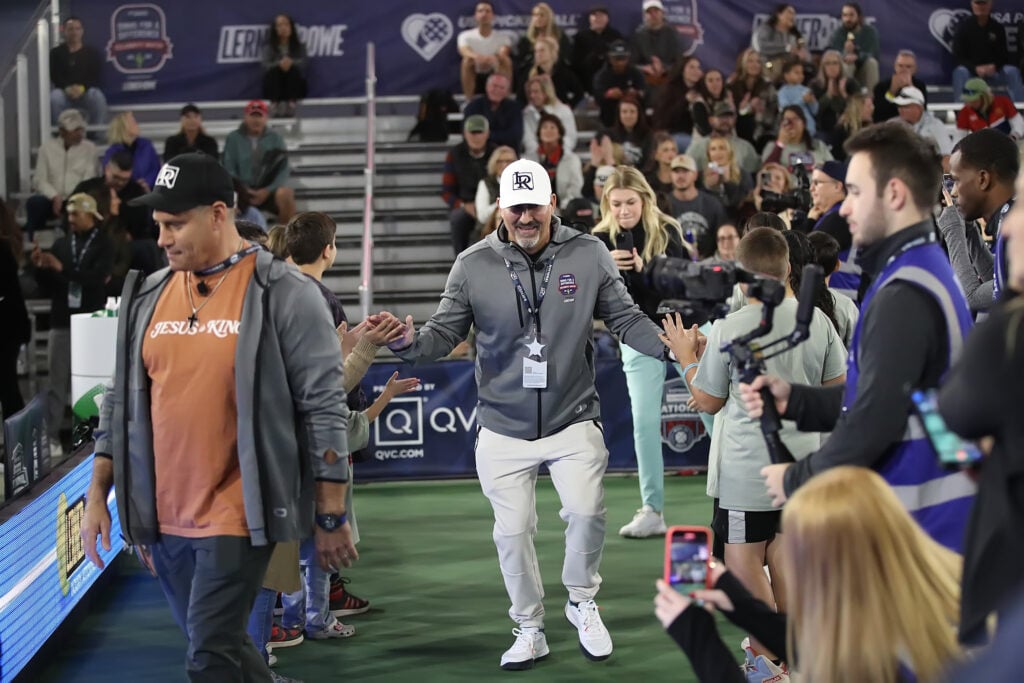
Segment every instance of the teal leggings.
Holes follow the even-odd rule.
[[[661,513],[664,506],[664,466],[661,436],[662,401],[665,377],[665,361],[642,354],[625,344],[619,344],[629,393],[633,423],[634,447],[637,461],[642,503]],[[677,371],[681,371],[677,364]]]

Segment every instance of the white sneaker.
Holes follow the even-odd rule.
[[[335,619],[331,625],[320,631],[312,632],[307,631],[306,636],[311,639],[322,639],[345,638],[355,635],[355,626],[343,624],[340,620]]]
[[[586,657],[593,661],[600,661],[608,658],[614,649],[610,635],[604,625],[599,612],[599,608],[593,600],[588,600],[573,606],[571,602],[567,602],[565,609],[566,616],[569,621],[578,631],[581,650]]]
[[[512,629],[516,639],[512,646],[502,655],[500,665],[503,670],[523,670],[532,668],[535,662],[548,656],[549,650],[544,631],[536,627],[525,627],[521,629]]]
[[[619,534],[624,537],[643,538],[665,534],[667,530],[662,513],[654,510],[650,505],[643,505],[635,514],[631,522],[620,529]]]
[[[269,667],[273,667],[277,665],[278,660],[276,656],[274,654],[270,653],[269,655],[268,653],[268,660],[267,662]]]
[[[740,644],[744,652],[745,660],[741,668],[748,683],[789,683],[790,677],[787,670],[775,664],[763,655],[754,655],[753,651],[750,646],[750,640],[747,636]]]

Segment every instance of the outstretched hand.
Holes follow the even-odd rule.
[[[389,401],[395,397],[415,390],[420,384],[420,379],[415,377],[399,379],[399,372],[395,371],[389,379],[382,393]]]
[[[382,311],[378,316],[382,324],[386,321],[391,320],[398,321],[400,331],[401,335],[387,342],[387,347],[393,351],[398,351],[407,348],[413,344],[415,340],[415,330],[412,316],[407,314],[404,324],[399,321],[396,316],[386,311]]]

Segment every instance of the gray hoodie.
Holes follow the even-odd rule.
[[[599,401],[594,382],[593,319],[598,317],[624,343],[647,355],[664,358],[666,349],[658,337],[660,331],[633,302],[607,248],[596,238],[561,225],[554,216],[551,225],[552,239],[535,264],[523,250],[509,240],[504,226],[457,256],[437,311],[418,333],[413,344],[395,354],[407,362],[430,361],[446,356],[468,333],[472,324],[476,329],[476,370],[479,404],[477,413],[479,425],[504,436],[529,440],[549,436],[576,422],[600,419]],[[507,271],[504,258],[511,263],[533,303],[549,262],[553,261],[548,290],[540,308],[540,343],[544,344],[542,359],[548,362],[546,389],[523,388],[523,360],[528,354],[526,343],[532,339],[533,322]]]

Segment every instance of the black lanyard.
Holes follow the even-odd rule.
[[[76,233],[72,230],[70,237],[71,255],[72,269],[77,270],[82,258],[88,249],[100,228],[94,228],[85,243],[80,253],[77,252],[77,244]]]
[[[223,261],[211,267],[201,270],[194,271],[194,275],[198,277],[207,277],[223,271],[239,262],[243,258],[262,249],[261,245],[253,244],[242,250],[233,254]]]
[[[534,321],[534,336],[538,335],[540,326],[539,312],[544,299],[545,298],[553,267],[553,258],[549,259],[548,263],[545,270],[540,289],[537,293],[536,304],[532,303],[529,298],[518,274],[509,260],[505,257],[504,261],[509,274],[520,297]]]
[[[937,237],[933,231],[928,234],[917,238],[905,244],[893,255],[886,261],[886,267],[892,264],[899,256],[916,247],[937,242]]]

